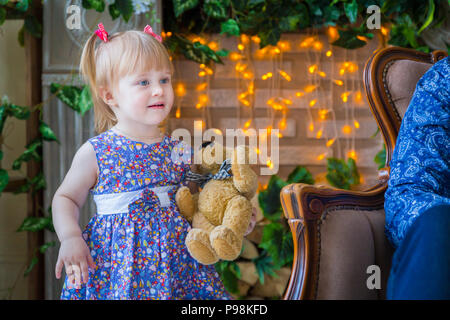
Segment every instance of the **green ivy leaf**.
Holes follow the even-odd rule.
[[[268,183],[267,189],[263,190],[258,193],[258,199],[259,205],[262,211],[264,216],[270,220],[274,221],[280,219],[282,212],[281,204],[280,199],[280,193],[282,188],[288,184],[276,175],[272,175]]]
[[[276,222],[272,222],[272,223],[265,225],[263,230],[263,234],[261,242],[258,246],[268,252],[272,258],[275,268],[278,269],[282,267],[287,263],[292,262],[293,258],[293,243],[291,233],[286,230],[280,223]]]
[[[9,176],[6,170],[2,169],[0,169],[0,193],[5,189],[8,184],[9,180]]]
[[[43,139],[47,141],[55,141],[58,143],[60,143],[53,131],[47,124],[42,121],[40,121],[39,130],[42,135]]]
[[[221,57],[225,57],[229,54],[229,50],[225,49],[221,49],[221,50],[216,51],[216,55]]]
[[[349,3],[344,3],[344,10],[346,15],[350,22],[351,23],[355,23],[357,18],[358,9],[358,5],[356,1],[357,0],[353,0]]]
[[[0,0],[0,5],[6,5],[9,1],[10,0]]]
[[[4,8],[0,8],[0,25],[1,25],[5,22],[6,18],[6,10]]]
[[[42,147],[42,141],[38,138],[26,146],[26,150],[13,162],[12,169],[15,170],[20,170],[22,163],[25,162],[29,161],[32,159],[39,161],[41,160],[41,157],[38,151],[38,148]]]
[[[82,90],[79,98],[78,107],[79,111],[82,117],[89,109],[93,108],[93,104],[91,96],[89,87],[88,86],[84,86]]]
[[[114,4],[110,4],[108,8],[110,15],[112,18],[114,20],[120,17],[120,12],[117,8],[115,4],[113,3]]]
[[[215,19],[226,19],[228,15],[227,10],[230,5],[230,1],[228,0],[205,0],[205,2],[203,8],[206,14],[211,17]]]
[[[41,38],[42,36],[42,26],[38,19],[34,16],[30,15],[28,15],[25,17],[24,24],[25,30],[35,37],[37,38]]]
[[[18,36],[18,41],[21,47],[24,47],[24,31],[25,29],[24,24],[20,30],[19,29]]]
[[[290,16],[282,17],[279,24],[281,31],[295,31],[297,28],[298,23],[300,22],[301,16],[299,15],[292,15]]]
[[[270,29],[263,32],[258,33],[258,35],[261,40],[260,44],[260,48],[262,48],[268,45],[271,45],[276,46],[276,45],[280,39],[281,35],[281,30],[276,27]]]
[[[131,0],[116,0],[114,4],[118,11],[122,14],[123,18],[127,23],[129,19],[130,19],[133,13],[133,5]]]
[[[277,277],[277,275],[274,271],[275,268],[273,264],[272,258],[267,253],[267,251],[262,251],[262,253],[256,258],[252,260],[254,263],[258,274],[259,280],[261,284],[264,284],[264,274],[267,274],[273,277]]]
[[[238,278],[236,274],[236,268],[240,274],[239,268],[236,263],[237,262],[231,261],[227,261],[221,260],[214,265],[217,272],[220,276],[221,280],[227,291],[236,294],[238,293]]]
[[[2,160],[3,156],[3,152],[4,151],[0,150],[0,162]]]
[[[221,30],[220,34],[226,33],[228,35],[240,36],[240,30],[238,25],[236,21],[232,19],[229,19],[225,22],[221,23]]]
[[[51,241],[53,242],[48,242],[43,245],[39,247],[39,250],[41,254],[45,254],[46,251],[50,248],[56,246],[56,241]]]
[[[359,184],[360,178],[356,165],[355,161],[351,158],[349,158],[346,164],[345,160],[334,158],[327,158],[327,168],[328,172],[326,178],[330,184],[338,188],[349,190],[352,185]]]
[[[7,109],[8,114],[15,117],[16,118],[21,120],[25,120],[29,118],[30,114],[30,111],[28,107],[24,107],[11,104],[10,104]]]
[[[4,131],[3,130],[3,127],[5,122],[8,115],[6,111],[7,106],[6,102],[5,104],[0,105],[0,132]]]
[[[93,9],[97,11],[98,12],[103,12],[105,8],[105,2],[102,0],[83,0],[82,3],[83,8],[88,9]]]
[[[28,10],[31,0],[18,0],[15,7],[16,9],[22,12],[26,12]]]
[[[78,104],[79,98],[81,93],[81,89],[77,87],[73,86],[64,86],[60,84],[54,83],[52,83],[50,87],[51,93],[56,94],[57,97],[63,102],[69,106],[69,107],[77,112],[80,112]]]
[[[175,17],[179,17],[182,13],[197,6],[198,4],[198,0],[173,0],[173,5],[175,16]]]
[[[378,152],[374,158],[374,161],[377,165],[378,163],[378,169],[385,167],[386,163],[386,146],[383,142],[383,147],[381,151]]]
[[[299,183],[314,184],[314,180],[312,175],[305,167],[301,166],[297,166],[290,174],[288,177],[287,182],[288,184],[293,183]]]
[[[53,232],[55,231],[53,225],[51,217],[26,217],[19,228],[18,227],[17,232],[21,232],[26,231],[35,232],[43,230],[49,230]]]
[[[28,267],[25,271],[24,273],[24,277],[28,276],[29,272],[30,273],[34,267],[38,262],[38,260],[37,256],[34,256],[31,261],[30,265]]]
[[[358,33],[353,30],[349,29],[351,30],[338,30],[339,34],[339,38],[331,44],[333,45],[349,49],[354,49],[362,47],[366,45],[366,42],[357,38]]]

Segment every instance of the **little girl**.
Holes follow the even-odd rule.
[[[171,152],[190,148],[185,144],[160,132],[159,126],[169,114],[174,100],[171,78],[173,70],[169,56],[159,37],[147,26],[143,31],[127,31],[109,35],[100,23],[99,28],[87,41],[82,52],[80,70],[91,90],[94,107],[96,131],[100,134],[88,140],[75,154],[72,165],[61,185],[55,193],[52,204],[54,226],[61,244],[55,270],[56,278],[60,278],[63,265],[67,274],[60,299],[233,299],[226,291],[213,265],[202,265],[191,257],[184,243],[186,235],[190,228],[188,221],[181,215],[175,201],[175,195],[178,188],[187,184],[185,178],[191,159],[184,162],[174,161]],[[98,210],[82,233],[78,223],[79,211],[91,191]],[[102,41],[95,47],[98,36]]]

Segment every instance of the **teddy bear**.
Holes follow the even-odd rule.
[[[214,264],[220,259],[225,260],[234,260],[240,255],[244,236],[248,230],[253,210],[251,200],[256,193],[258,185],[257,175],[251,168],[249,164],[249,148],[243,144],[233,148],[227,148],[217,142],[213,141],[202,144],[201,163],[198,167],[199,175],[212,177],[216,174],[216,178],[212,178],[202,184],[199,192],[192,194],[187,186],[180,187],[176,194],[175,199],[181,214],[190,222],[192,227],[186,236],[185,243],[191,256],[199,262],[205,265]],[[228,176],[217,179],[217,175],[223,173],[220,169],[224,167],[223,158],[227,161],[229,169],[231,163],[231,172]]]

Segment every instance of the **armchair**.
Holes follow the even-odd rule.
[[[384,194],[389,176],[389,165],[395,145],[401,122],[415,89],[417,82],[433,64],[447,55],[444,51],[438,51],[428,54],[405,48],[390,47],[375,52],[366,63],[364,70],[364,85],[370,107],[379,127],[386,145],[386,167],[379,171],[379,180],[376,185],[364,191],[351,191],[304,184],[290,184],[282,189],[280,197],[285,216],[290,226],[294,242],[294,259],[291,277],[283,299],[384,299],[393,250],[384,233]],[[367,273],[370,265],[378,266],[381,273],[381,289],[369,289],[366,282],[373,272]]]

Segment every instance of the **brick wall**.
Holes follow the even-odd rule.
[[[214,75],[207,77],[199,77],[200,66],[179,56],[174,58],[175,71],[174,86],[181,82],[185,85],[186,93],[182,98],[177,97],[167,125],[169,133],[178,128],[186,128],[193,134],[194,120],[205,120],[205,126],[203,131],[209,128],[219,128],[225,135],[225,129],[243,128],[246,121],[252,119],[251,129],[265,128],[272,123],[274,129],[283,117],[283,112],[274,110],[266,104],[267,100],[275,95],[291,100],[285,111],[286,126],[279,141],[279,170],[277,174],[284,179],[298,165],[303,165],[312,173],[318,184],[326,184],[326,157],[344,157],[353,146],[356,153],[356,162],[362,178],[359,190],[376,184],[377,166],[373,159],[382,146],[382,138],[380,132],[375,138],[371,138],[378,128],[367,103],[362,80],[364,65],[367,59],[380,44],[377,39],[371,40],[364,48],[349,50],[330,46],[326,33],[316,36],[324,44],[321,50],[300,47],[301,42],[310,35],[302,34],[286,34],[280,39],[291,47],[274,56],[258,54],[259,45],[250,40],[244,51],[238,51],[237,46],[240,41],[235,37],[212,35],[208,41],[215,41],[221,48],[225,48],[233,52],[246,52],[246,57],[251,56],[251,60],[243,59],[240,63],[246,63],[254,75],[254,95],[247,99],[254,104],[248,108],[238,101],[238,94],[245,91],[250,81],[239,76],[235,69],[237,61],[233,61],[228,57],[223,59],[224,65],[217,64],[213,67]],[[354,62],[358,68],[356,72],[339,75],[340,65],[345,61]],[[207,93],[210,98],[205,108],[195,108],[200,93]],[[346,104],[342,100],[342,93],[360,90],[362,101],[354,102],[356,94],[350,95]],[[307,69],[314,64],[327,76],[312,74]],[[314,83],[317,87],[312,93],[305,93],[304,87]],[[291,81],[285,81],[278,71],[282,70],[291,76]],[[208,83],[207,89],[201,92],[196,90],[197,86],[204,82]],[[268,72],[273,72],[273,77],[267,81],[260,78]],[[325,109],[329,110],[321,121],[318,111]],[[352,129],[350,133],[344,133],[342,129],[343,125],[349,125]],[[265,184],[271,176],[260,176],[260,183]],[[326,147],[326,142],[333,138],[337,139],[330,147]],[[332,80],[345,80],[345,85],[339,86]],[[317,100],[314,106],[310,107],[310,100]],[[317,138],[319,129],[323,129],[321,137]],[[359,123],[359,129],[355,128],[354,119]],[[303,92],[303,97],[297,97],[297,92]],[[325,55],[328,50],[332,51],[332,56]],[[317,158],[322,154],[327,154],[323,159]],[[312,121],[314,131],[309,130]],[[260,172],[259,167],[255,166],[256,172]],[[179,119],[176,115],[179,107]]]

